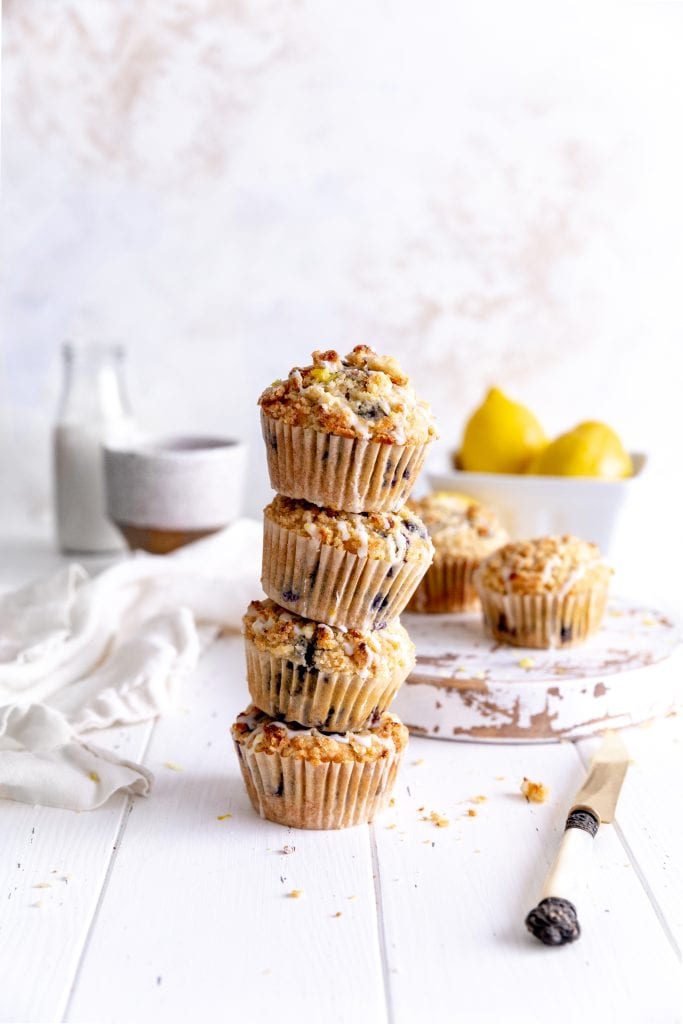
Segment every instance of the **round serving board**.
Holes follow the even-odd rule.
[[[417,647],[417,665],[399,692],[392,707],[412,732],[443,739],[497,742],[544,742],[581,737],[609,728],[620,729],[666,715],[683,702],[683,649],[679,625],[661,613],[621,599],[611,600],[600,632],[582,646],[560,650],[538,650],[512,647],[495,642],[484,633],[480,614],[423,615],[407,614],[401,618]]]

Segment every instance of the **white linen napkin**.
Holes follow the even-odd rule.
[[[79,565],[70,565],[50,577],[0,597],[0,797],[78,810],[96,808],[118,790],[146,795],[154,779],[148,769],[94,746],[82,736],[87,731],[149,719],[175,705],[182,682],[196,665],[202,649],[223,629],[238,629],[248,602],[260,593],[261,526],[253,520],[241,520],[219,533],[164,557],[136,553],[92,579]]]

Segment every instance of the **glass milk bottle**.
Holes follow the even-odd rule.
[[[115,344],[67,343],[63,346],[63,387],[58,415],[53,434],[54,492],[57,536],[60,549],[64,552],[94,553],[120,550],[123,546],[121,535],[106,516],[102,444],[124,440],[133,433],[133,422],[123,381],[124,347]]]

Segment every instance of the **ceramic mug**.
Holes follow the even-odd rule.
[[[123,445],[104,445],[104,457],[107,513],[122,533],[131,549],[141,548],[154,553],[162,554],[221,529],[237,518],[241,511],[246,463],[246,445],[231,439],[190,435],[139,440]]]

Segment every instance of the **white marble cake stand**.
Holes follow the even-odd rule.
[[[600,632],[581,647],[552,651],[517,648],[499,644],[484,634],[480,615],[405,615],[401,618],[417,647],[417,664],[391,707],[414,733],[443,739],[494,742],[544,742],[578,738],[609,728],[622,728],[655,719],[674,711],[683,701],[683,649],[680,626],[658,611],[621,599],[612,599]]]

